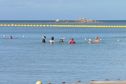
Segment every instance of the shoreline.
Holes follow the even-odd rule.
[[[112,80],[108,80],[104,81],[90,81],[90,84],[126,84],[126,80],[114,80],[116,81]]]
[[[79,80],[80,81],[72,82],[66,82],[64,81],[60,84],[126,84],[126,80],[107,80],[101,81],[103,80],[99,81],[101,80],[92,80],[88,82],[84,82]],[[37,80],[39,81],[36,81],[36,84],[43,84],[41,80]],[[50,82],[52,81],[49,81],[45,84],[54,84]]]

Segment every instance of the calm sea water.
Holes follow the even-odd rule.
[[[42,28],[22,27],[0,27],[0,83],[3,84],[35,84],[36,80],[42,80],[44,84],[46,84],[48,80],[55,84],[60,84],[64,81],[69,82],[74,82],[80,80],[84,82],[88,82],[91,80],[106,80],[104,79],[116,80],[118,79],[125,80],[126,78],[126,29],[111,28],[111,29],[104,28],[100,29],[90,28]],[[48,44],[50,43],[42,44],[41,42],[41,38],[42,34],[47,36],[47,41],[52,37],[50,36],[54,36],[56,41],[58,42],[53,45]],[[95,38],[95,36],[100,36],[102,40],[100,44],[88,44],[86,39],[93,38]],[[76,40],[77,44],[73,45],[68,45],[68,41],[72,36]],[[63,37],[65,37],[65,43],[63,44],[58,43],[59,39]],[[11,35],[16,39],[5,39],[2,37],[8,37]]]

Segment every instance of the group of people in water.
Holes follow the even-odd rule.
[[[45,43],[50,42],[48,43],[53,44],[57,42],[54,37],[54,36],[51,37],[49,41],[47,41],[47,39],[45,35],[42,35],[42,39],[41,37],[42,43]],[[101,40],[99,36],[98,36],[94,39],[90,39],[86,40],[89,44],[99,44]],[[7,36],[5,35],[4,34],[2,38],[7,39],[13,39],[16,38],[11,35]],[[74,38],[72,38],[67,42],[70,44],[76,44],[76,40],[75,42]],[[64,38],[60,38],[58,42],[60,43],[64,43],[65,42],[65,38],[63,37]],[[24,37],[24,36],[23,35],[23,37]]]
[[[1,37],[0,38],[5,39],[13,39],[15,38],[11,35],[4,35]]]
[[[101,40],[99,36],[98,36],[94,39],[88,39],[88,43],[92,44],[96,44],[100,43]],[[54,37],[53,35],[49,41],[50,44],[54,44],[56,42],[54,38]],[[67,42],[70,44],[76,44],[76,40],[75,42],[74,38],[72,38]],[[42,43],[46,43],[47,41],[46,40],[46,36],[44,34],[42,37]],[[59,41],[59,43],[64,43],[65,38],[61,38]]]
[[[49,43],[54,44],[55,42],[54,36],[53,35],[49,41]],[[46,36],[43,35],[42,38],[42,43],[46,43]],[[62,38],[58,41],[61,43],[64,43],[64,39],[66,38]]]

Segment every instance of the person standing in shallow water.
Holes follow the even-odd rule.
[[[74,39],[75,38],[71,38],[69,41],[69,44],[75,44],[76,43]]]
[[[13,39],[12,35],[11,37],[10,35],[10,39]]]
[[[46,43],[46,36],[43,35],[42,38],[42,43]]]
[[[54,37],[52,35],[51,40],[54,40]]]
[[[52,36],[50,41],[48,41],[52,44],[54,44],[55,43],[54,38],[53,36]]]
[[[100,37],[98,35],[96,38],[92,40],[93,39],[89,39],[88,43],[95,44],[99,44],[100,42]]]
[[[59,42],[60,43],[64,43],[64,39],[66,39],[64,37],[60,39]]]

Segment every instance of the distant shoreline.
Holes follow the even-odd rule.
[[[0,20],[0,22],[56,22],[56,20]],[[124,22],[125,21],[126,23],[126,20],[96,20],[97,23],[97,21],[100,22]],[[79,20],[61,20],[58,22],[66,22],[64,21],[71,22],[77,22]]]

